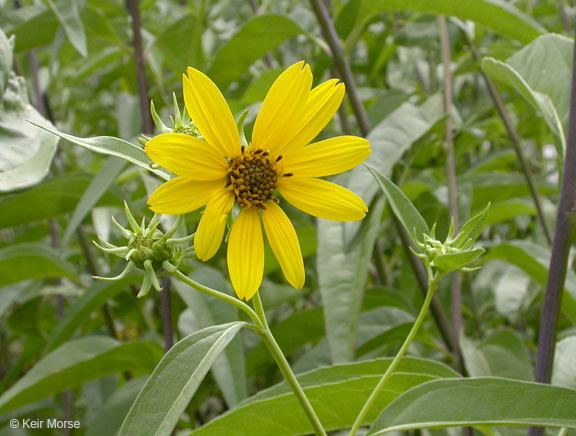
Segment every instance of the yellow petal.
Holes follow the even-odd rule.
[[[157,213],[177,215],[183,214],[197,209],[205,205],[208,201],[214,190],[225,185],[225,178],[209,181],[197,181],[182,177],[177,177],[159,186],[148,199],[148,204],[153,211]]]
[[[279,190],[282,196],[289,202],[296,207],[309,214],[317,217],[337,221],[355,221],[363,218],[368,210],[367,206],[361,198],[351,191],[338,185],[324,180],[312,178],[303,178],[292,177],[288,178],[282,178],[279,185]]]
[[[231,229],[228,242],[227,261],[230,276],[233,287],[239,298],[249,300],[257,291],[262,281],[264,264],[264,248],[259,209],[255,207],[246,207],[242,208]]]
[[[293,173],[295,177],[322,177],[337,174],[352,169],[364,161],[371,154],[370,143],[366,139],[354,136],[340,136],[311,144],[297,151],[286,156],[282,161],[284,165],[284,172]]]
[[[195,180],[212,180],[221,178],[225,176],[227,168],[227,164],[224,155],[220,154],[218,150],[201,140],[192,136],[178,133],[164,133],[153,138],[145,144],[145,150],[149,158],[160,165],[179,176],[183,176]]]
[[[186,75],[183,76],[183,87],[186,109],[199,131],[207,142],[218,149],[223,156],[233,157],[240,154],[240,140],[235,121],[223,95],[214,83],[205,75],[196,69],[189,67]]]
[[[274,253],[279,262],[285,277],[288,282],[297,289],[301,289],[304,285],[305,275],[303,260],[298,238],[295,230],[290,220],[281,208],[274,202],[271,201],[266,203],[266,210],[263,211],[262,218],[267,238]]]
[[[290,139],[295,128],[295,121],[300,118],[300,114],[307,100],[310,91],[312,80],[312,74],[308,65],[301,61],[289,67],[276,79],[266,96],[255,122],[251,146],[267,150],[269,149],[273,157],[279,155]]]
[[[230,190],[223,188],[218,188],[212,195],[203,214],[195,234],[194,241],[194,246],[196,255],[201,261],[206,261],[213,257],[216,253],[221,244],[225,229],[228,215],[234,203],[234,195]]]
[[[316,87],[311,91],[304,107],[301,111],[300,119],[293,124],[293,129],[284,149],[280,150],[279,154],[283,154],[295,149],[299,149],[310,143],[324,128],[329,123],[340,106],[345,93],[345,84],[337,79],[333,79],[327,81]]]

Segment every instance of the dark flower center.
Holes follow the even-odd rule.
[[[269,158],[269,153],[261,149],[257,149],[244,151],[244,148],[241,156],[230,160],[227,176],[227,185],[231,188],[235,195],[237,203],[242,207],[249,205],[253,205],[262,209],[266,209],[265,204],[268,200],[274,199],[274,194],[276,189],[278,178],[274,163]]]

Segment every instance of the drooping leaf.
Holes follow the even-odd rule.
[[[435,380],[416,387],[405,393],[385,408],[368,433],[371,436],[383,434],[390,431],[404,431],[419,428],[445,428],[465,425],[542,426],[576,428],[576,390],[529,382],[499,378],[488,378]]]
[[[94,152],[106,155],[115,156],[128,161],[147,170],[152,172],[164,180],[169,180],[169,175],[165,172],[151,166],[152,162],[147,156],[142,148],[121,139],[107,136],[103,136],[88,138],[81,138],[61,132],[51,127],[39,126],[51,133],[75,144]]]
[[[76,50],[84,57],[87,55],[87,47],[86,36],[80,16],[79,6],[83,3],[75,1],[70,2],[65,0],[46,0],[51,9],[64,29],[69,41]]]
[[[234,322],[227,324],[210,327],[192,334],[181,340],[171,348],[160,362],[140,392],[128,413],[117,435],[142,435],[171,434],[181,415],[215,360],[243,326],[244,322]]]
[[[247,70],[252,63],[276,47],[285,40],[295,37],[303,32],[299,25],[287,16],[269,14],[256,17],[245,23],[238,33],[228,40],[216,55],[208,75],[221,87],[225,87]]]
[[[384,359],[348,364],[342,364],[318,369],[299,375],[298,379],[325,429],[329,431],[350,427],[359,411],[392,359]],[[309,434],[312,429],[296,399],[284,382],[257,394],[230,411],[218,417],[191,434],[198,435],[220,436],[235,434],[239,436],[261,434],[268,434],[278,436]],[[412,358],[406,358],[400,364],[397,370],[389,381],[389,388],[383,391],[377,399],[374,411],[368,415],[367,422],[372,422],[376,415],[376,411],[389,403],[400,394],[414,386],[434,379],[456,377],[456,373],[444,365],[428,360]]]
[[[0,287],[5,286],[27,280],[34,280],[49,278],[64,277],[77,282],[77,275],[73,265],[61,258],[58,252],[46,245],[38,243],[23,243],[16,244],[0,249]]]
[[[161,349],[155,343],[143,341],[123,344],[111,338],[92,336],[68,342],[53,351],[42,359],[23,377],[13,386],[0,397],[0,414],[54,395],[69,389],[97,379],[124,371],[130,371],[136,373],[146,372],[152,369],[161,356]]]

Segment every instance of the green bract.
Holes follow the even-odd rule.
[[[175,272],[190,248],[184,249],[177,244],[189,241],[193,236],[192,234],[183,238],[172,238],[181,223],[180,216],[176,221],[173,226],[164,233],[158,228],[160,223],[160,216],[155,214],[147,225],[144,217],[141,224],[137,223],[126,203],[124,203],[126,216],[130,229],[123,227],[115,218],[111,219],[123,236],[128,240],[125,246],[116,246],[100,239],[100,243],[93,242],[97,247],[104,251],[124,258],[128,263],[122,272],[118,275],[110,278],[97,276],[94,277],[101,280],[118,280],[123,278],[135,268],[143,270],[145,275],[138,297],[145,296],[153,286],[158,292],[162,289],[159,282],[157,274],[164,271]]]

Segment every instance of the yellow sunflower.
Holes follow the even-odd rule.
[[[364,161],[370,155],[370,143],[365,139],[354,136],[341,136],[309,144],[334,116],[344,97],[344,84],[337,80],[329,80],[312,89],[312,74],[309,66],[302,61],[291,66],[278,77],[269,91],[256,118],[251,142],[247,147],[242,146],[235,120],[221,92],[207,76],[191,67],[182,78],[186,109],[201,135],[201,139],[185,134],[167,133],[156,136],[146,144],[145,151],[151,159],[177,176],[162,185],[148,199],[149,208],[158,213],[180,215],[206,206],[194,238],[195,253],[200,260],[206,261],[215,255],[223,239],[228,216],[236,205],[237,214],[228,238],[227,264],[233,287],[239,298],[249,300],[257,291],[263,278],[264,256],[263,224],[267,239],[287,281],[296,288],[302,288],[305,280],[303,261],[297,234],[290,220],[280,207],[278,195],[297,208],[313,216],[336,221],[352,221],[362,219],[368,210],[364,201],[354,193],[338,185],[318,178],[347,171]]]

